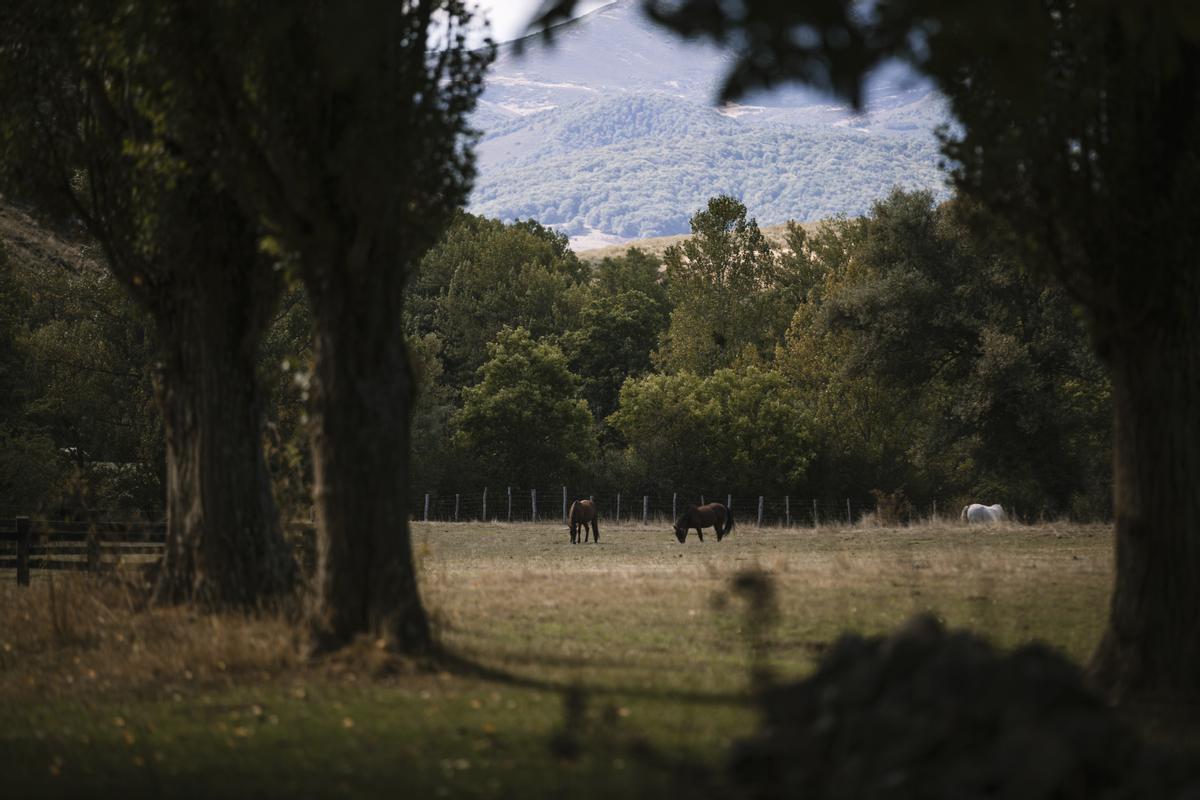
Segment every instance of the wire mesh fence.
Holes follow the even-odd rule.
[[[655,524],[676,519],[691,504],[719,502],[729,507],[736,523],[767,527],[819,527],[829,525],[854,525],[897,513],[895,508],[872,497],[817,498],[785,495],[734,495],[729,493],[671,492],[646,493],[637,491],[606,493],[579,492],[563,486],[532,488],[502,486],[458,492],[424,492],[411,498],[411,516],[414,521],[444,522],[535,523],[566,524],[571,503],[582,498],[594,501],[601,519],[616,524]],[[934,518],[938,517],[938,505],[933,501],[927,508],[907,507],[903,513],[907,519]]]

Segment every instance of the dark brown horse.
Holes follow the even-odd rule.
[[[599,535],[596,510],[592,500],[585,499],[573,502],[570,508],[568,516],[570,535],[570,540],[572,544],[587,540],[589,522],[594,542],[599,542]],[[579,537],[579,529],[581,525],[583,529],[583,535]]]
[[[680,543],[684,543],[688,532],[691,528],[695,528],[701,541],[703,541],[702,528],[707,527],[713,527],[716,532],[718,543],[734,528],[734,521],[730,509],[723,504],[714,502],[701,506],[689,505],[675,523],[674,530],[676,537]]]

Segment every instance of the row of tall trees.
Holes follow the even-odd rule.
[[[264,391],[256,373],[262,340],[289,275],[305,286],[313,321],[310,421],[314,500],[318,516],[318,578],[311,619],[316,647],[335,646],[363,632],[402,650],[422,650],[430,641],[413,574],[406,512],[410,416],[415,387],[399,314],[408,275],[466,197],[473,165],[466,127],[490,53],[466,48],[463,28],[471,16],[457,0],[341,4],[326,2],[185,3],[47,2],[14,2],[0,34],[0,180],[8,197],[21,200],[49,223],[97,241],[107,266],[153,322],[158,361],[155,384],[166,444],[167,553],[154,594],[159,601],[249,607],[292,590],[296,572],[283,538],[262,448]]]
[[[539,487],[563,482],[581,491],[769,494],[839,498],[900,489],[920,504],[988,495],[1030,515],[1105,517],[1110,506],[1108,383],[1065,296],[1022,275],[1009,245],[970,227],[975,211],[961,200],[938,205],[929,194],[894,192],[862,219],[833,220],[808,229],[791,224],[782,243],[770,244],[739,201],[719,196],[694,216],[695,233],[660,258],[635,250],[591,264],[578,260],[559,235],[531,222],[507,224],[462,213],[423,261],[403,318],[420,390],[413,409],[413,492],[455,492],[487,486]],[[264,394],[268,472],[285,511],[308,516],[315,456],[304,433],[312,386],[312,311],[302,290],[287,291],[265,333],[256,369]],[[120,368],[136,375],[144,366],[127,357]]]
[[[810,230],[792,224],[783,243],[773,245],[734,197],[715,197],[692,218],[693,234],[657,258],[635,249],[587,268],[565,249],[559,236],[529,222],[510,224],[463,215],[426,259],[406,317],[425,379],[417,406],[416,491],[459,491],[468,487],[569,485],[592,492],[622,490],[840,497],[903,489],[914,499],[951,501],[967,495],[996,497],[1030,515],[1106,517],[1109,507],[1108,384],[1066,296],[1026,276],[1012,247],[971,227],[975,211],[963,201],[938,205],[929,193],[894,192],[862,219],[832,220]]]

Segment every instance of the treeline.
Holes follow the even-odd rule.
[[[692,236],[659,260],[636,249],[592,265],[572,253],[564,236],[531,220],[510,224],[462,213],[425,259],[408,291],[404,322],[420,380],[412,440],[413,493],[565,484],[590,493],[782,495],[837,498],[899,492],[916,505],[979,498],[1016,507],[1023,516],[1108,517],[1111,508],[1109,387],[1066,296],[1022,272],[1003,237],[973,228],[971,209],[959,200],[937,205],[930,194],[895,191],[863,218],[831,220],[812,232],[790,225],[785,247],[772,247],[738,201],[717,196],[691,218]],[[12,343],[6,381],[17,388],[2,420],[4,495],[31,510],[61,503],[151,509],[161,502],[161,441],[152,402],[147,327],[103,270],[51,268],[9,258],[3,262],[1,335]],[[302,292],[286,293],[267,335],[260,370],[267,391],[267,453],[279,502],[290,514],[307,512],[311,464],[305,427],[311,320]]]
[[[1025,516],[1107,517],[1111,511],[1109,385],[1067,297],[1024,273],[1001,236],[972,228],[972,212],[960,202],[937,204],[929,193],[894,191],[863,218],[830,220],[811,234],[791,225],[785,247],[772,247],[738,201],[717,196],[691,218],[692,236],[659,261],[635,249],[588,267],[569,251],[562,236],[530,221],[509,225],[464,214],[427,258],[409,297],[406,322],[424,372],[415,429],[415,492],[483,486],[534,486],[557,481],[596,492],[768,494],[821,497],[903,492],[914,504],[982,497],[1014,506]]]

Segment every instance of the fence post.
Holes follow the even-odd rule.
[[[648,523],[648,496],[643,495],[643,523],[644,525]]]
[[[728,509],[732,510],[732,499],[731,495],[727,495],[727,499],[726,506]]]
[[[101,560],[101,547],[95,531],[91,530],[88,535],[86,546],[87,546],[87,568],[89,572],[94,572],[99,571]]]
[[[677,493],[673,493],[672,500],[672,522],[677,521],[678,517],[676,509],[677,497]]]
[[[704,496],[702,493],[700,496],[700,503],[701,505],[705,505],[705,501]]]
[[[533,522],[537,522],[537,498],[536,489],[531,489],[531,513]]]
[[[562,520],[563,524],[567,524],[567,490],[564,484],[562,488],[562,493],[563,497],[562,502]]]
[[[933,513],[932,517],[933,521],[937,521],[937,503],[936,498],[933,502]]]
[[[507,514],[507,519],[508,523],[512,523],[512,491],[510,485],[507,489],[507,497],[508,501]]]
[[[487,523],[487,487],[484,487],[483,491],[482,502],[482,521]]]
[[[616,520],[616,524],[619,524],[620,514],[620,504],[621,496],[618,491],[616,499],[616,514],[615,516]]]
[[[424,496],[424,506],[423,521],[428,523],[429,513],[429,498],[430,496],[427,492]]]
[[[764,505],[764,497],[759,495],[758,502],[757,527],[761,528],[762,526]]]
[[[813,528],[818,528],[817,501],[814,497],[812,505]]]
[[[847,498],[846,501],[847,515],[848,525],[853,526],[850,498]]]
[[[789,496],[785,495],[785,527],[790,527],[790,500]]]
[[[455,500],[454,521],[458,522],[459,518],[460,500],[460,494],[456,492],[455,496]]]
[[[30,573],[29,560],[31,545],[31,536],[30,517],[17,516],[16,520],[17,552],[17,582],[19,586],[30,586]]]

